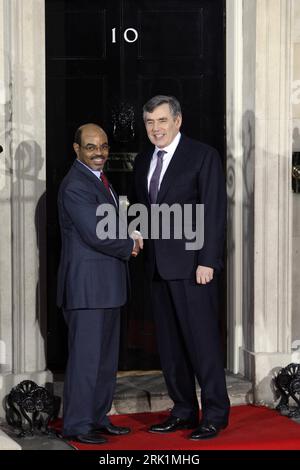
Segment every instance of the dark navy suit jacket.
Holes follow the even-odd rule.
[[[193,208],[197,204],[204,204],[204,244],[202,249],[187,251],[184,246],[188,240],[184,238],[175,240],[171,225],[171,240],[158,239],[145,241],[145,257],[149,273],[153,275],[155,264],[155,257],[158,271],[161,277],[166,280],[187,279],[194,279],[196,269],[198,265],[211,267],[218,271],[222,268],[222,257],[224,246],[226,211],[226,201],[225,178],[219,154],[214,148],[182,135],[178,145],[164,176],[158,193],[157,204],[180,204],[183,208],[183,204],[190,204]],[[150,207],[147,178],[154,147],[136,157],[134,171],[134,183],[135,189],[134,200]],[[195,231],[196,226],[195,211],[189,223]]]
[[[113,198],[101,182],[89,169],[76,160],[62,182],[59,191],[58,200],[59,218],[61,230],[62,248],[58,277],[57,304],[67,309],[117,308],[126,302],[127,294],[127,261],[132,253],[133,243],[131,238],[121,239],[112,239],[100,240],[96,234],[96,226],[100,219],[96,215],[97,206],[104,203],[111,203],[117,211]]]

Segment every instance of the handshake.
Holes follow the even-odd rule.
[[[136,230],[135,230],[131,233],[130,237],[135,241],[134,246],[131,255],[134,257],[136,257],[139,253],[142,248],[143,250],[143,238],[140,232]]]

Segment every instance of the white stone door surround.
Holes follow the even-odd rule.
[[[291,359],[291,195],[290,182],[291,156],[291,120],[292,20],[293,0],[226,0],[227,82],[227,170],[228,192],[228,370],[244,374],[253,381],[255,401],[272,402],[270,378],[274,369],[289,363]],[[46,178],[45,171],[45,23],[44,0],[0,0],[0,142],[5,151],[0,158],[0,400],[8,393],[12,386],[24,378],[30,378],[41,384],[51,380],[51,374],[46,369],[45,352],[46,292],[38,280],[45,275],[45,266],[40,265],[40,254],[45,242],[45,221],[40,218],[45,212],[36,210],[42,204]],[[41,227],[37,234],[36,223]]]
[[[293,0],[227,0],[227,173],[228,195],[228,366],[229,370],[241,373],[252,380],[255,402],[272,402],[271,378],[275,370],[291,362],[291,300],[292,234],[291,230],[292,216],[291,168],[292,150],[292,110],[291,105]]]

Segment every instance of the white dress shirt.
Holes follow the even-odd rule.
[[[165,173],[173,156],[178,145],[181,137],[181,133],[179,131],[178,133],[170,144],[164,148],[160,148],[156,147],[155,148],[150,165],[150,166],[148,174],[148,192],[149,190],[151,178],[153,174],[156,167],[157,161],[157,155],[158,151],[163,150],[166,152],[163,156],[163,163],[159,181],[159,189]]]

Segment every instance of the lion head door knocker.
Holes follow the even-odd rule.
[[[135,129],[135,117],[134,108],[130,103],[122,102],[112,108],[112,114],[113,136],[115,141],[120,142],[129,142],[134,140],[136,134]]]
[[[282,368],[274,379],[274,383],[276,388],[279,393],[280,397],[280,401],[276,408],[278,410],[284,415],[291,417],[300,417],[300,364],[292,363],[284,368]],[[294,400],[294,404],[290,402],[290,398]]]
[[[60,404],[60,398],[51,394],[46,388],[39,386],[34,382],[29,380],[25,380],[13,388],[7,397],[5,405],[6,417],[6,422],[20,432],[19,437],[23,437],[27,435],[33,435],[36,430],[43,433],[49,433],[48,425],[51,419],[55,419],[58,415]]]

